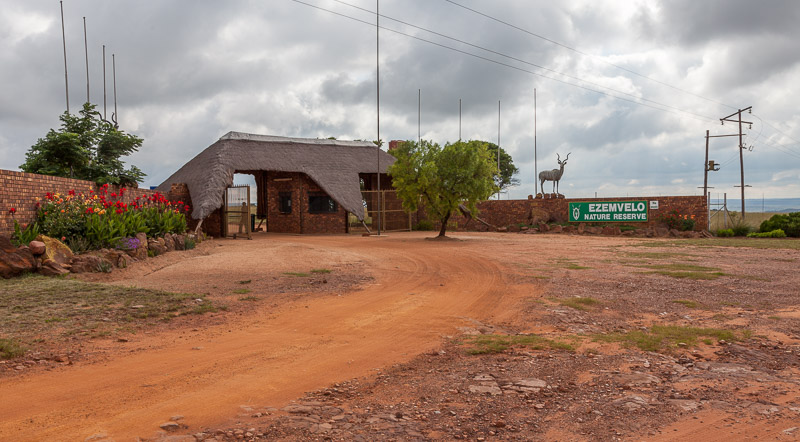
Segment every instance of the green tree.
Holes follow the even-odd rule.
[[[495,185],[497,185],[501,191],[509,187],[519,185],[520,181],[516,176],[519,172],[519,169],[514,165],[512,157],[502,147],[498,150],[500,151],[500,174],[495,176]],[[488,149],[492,156],[493,163],[496,168],[497,162],[498,145],[490,142],[486,142]]]
[[[120,158],[137,152],[143,140],[135,135],[127,134],[118,129],[116,125],[102,119],[99,112],[95,111],[95,106],[86,102],[77,116],[66,112],[60,116],[61,126],[58,131],[51,129],[44,138],[40,138],[26,154],[26,162],[19,167],[26,172],[90,180],[102,184],[108,183],[129,186],[141,181],[145,175],[136,165],[126,169]]]
[[[398,160],[388,169],[395,187],[406,211],[415,211],[423,201],[426,212],[433,218],[441,222],[439,237],[445,236],[448,220],[460,204],[464,204],[473,216],[477,215],[477,203],[486,199],[498,190],[495,180],[497,169],[485,142],[476,141],[449,143],[443,147],[423,139],[421,144],[414,141],[406,141],[390,152]]]

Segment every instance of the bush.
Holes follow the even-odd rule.
[[[185,238],[184,243],[184,250],[191,250],[195,248],[196,246],[196,241],[193,239],[189,238]]]
[[[11,241],[14,245],[19,246],[27,246],[29,243],[37,238],[39,234],[39,228],[37,223],[31,223],[24,228],[25,229],[21,228],[17,221],[14,219],[14,232],[11,237]]]
[[[778,214],[774,215],[769,219],[761,223],[759,230],[763,233],[780,229],[784,231],[787,236],[794,237],[800,237],[800,211],[787,214]]]
[[[670,229],[675,229],[681,231],[693,230],[695,225],[694,216],[684,215],[679,214],[677,210],[673,210],[665,214],[659,216],[657,220],[666,225]]]
[[[741,221],[736,221],[733,225],[731,230],[733,231],[733,236],[747,236],[752,230],[751,226]]]
[[[138,233],[146,233],[152,236],[162,236],[166,233],[184,233],[187,228],[185,213],[189,211],[189,207],[181,202],[173,203],[157,192],[146,198],[138,197],[131,203],[122,202],[125,188],[120,189],[119,194],[115,193],[108,194],[108,185],[104,185],[98,192],[91,191],[88,195],[81,193],[77,194],[72,190],[66,195],[47,193],[39,206],[37,222],[41,233],[50,237],[61,238],[67,243],[76,245],[78,249],[84,250],[118,246],[120,241],[129,237],[133,237]]]
[[[719,229],[716,233],[718,237],[733,237],[735,232],[731,229]]]
[[[412,230],[419,231],[432,231],[434,230],[434,226],[432,222],[426,219],[421,219],[417,224],[412,227]]]
[[[781,229],[777,229],[769,232],[754,232],[747,235],[748,237],[765,238],[784,238],[788,235]]]

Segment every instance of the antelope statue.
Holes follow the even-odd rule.
[[[544,193],[543,186],[545,181],[553,181],[554,193],[558,194],[558,185],[561,178],[564,172],[564,166],[566,165],[570,152],[563,161],[560,160],[560,156],[557,153],[558,162],[560,166],[560,169],[555,169],[543,171],[539,173],[539,179],[541,183],[542,193]]]

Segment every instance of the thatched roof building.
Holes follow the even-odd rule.
[[[193,209],[191,217],[197,220],[205,219],[215,210],[223,206],[223,196],[227,187],[232,185],[234,173],[261,171],[284,172],[297,172],[305,174],[347,211],[362,220],[364,215],[359,174],[376,173],[379,156],[381,173],[386,173],[387,169],[394,161],[394,157],[380,150],[374,143],[366,141],[340,141],[336,140],[293,138],[251,134],[236,132],[229,132],[190,161],[162,183],[156,190],[167,193],[173,183],[186,183],[192,199]]]

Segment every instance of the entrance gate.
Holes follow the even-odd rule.
[[[364,206],[364,224],[373,232],[377,230],[378,226],[378,212],[380,209],[380,214],[381,232],[402,231],[410,231],[412,222],[411,214],[405,212],[402,208],[402,202],[397,195],[397,191],[392,190],[390,191],[362,191],[362,203]],[[349,218],[350,233],[360,233],[365,231],[364,225],[351,215]]]
[[[251,231],[251,221],[250,190],[249,185],[235,185],[227,188],[224,197],[224,213],[223,232],[226,237],[231,237],[235,239],[239,237],[245,237],[252,240]]]

